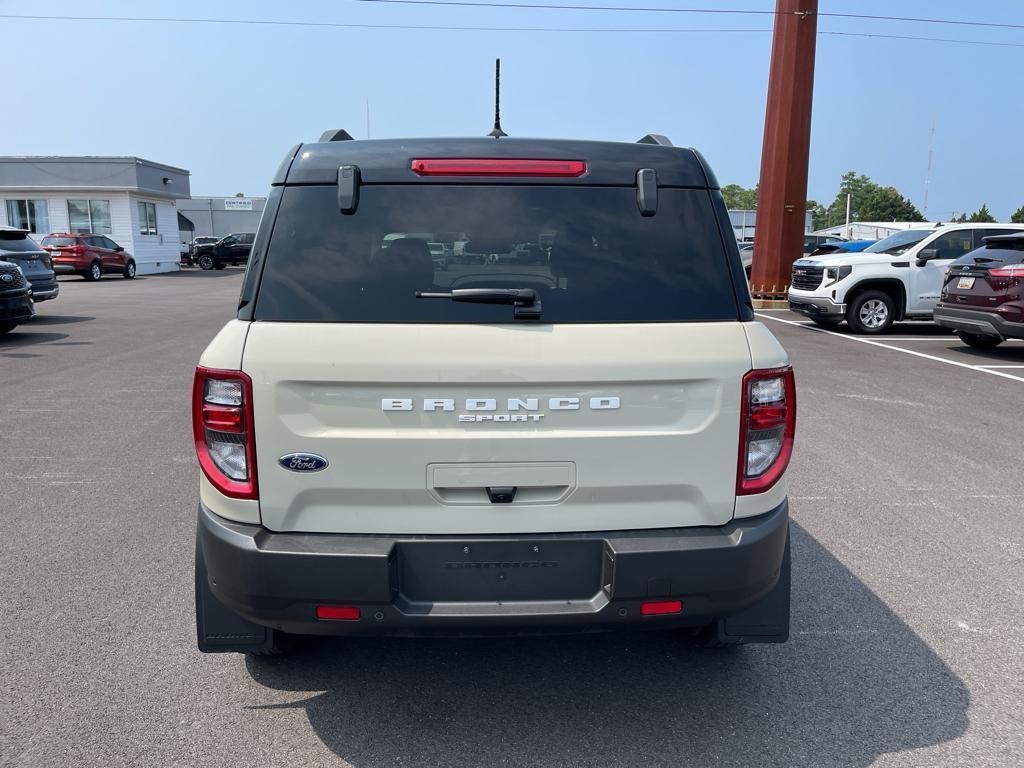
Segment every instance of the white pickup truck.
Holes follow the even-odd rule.
[[[947,268],[952,261],[983,244],[984,238],[1024,230],[1024,225],[965,223],[908,229],[885,238],[859,253],[838,253],[801,259],[794,262],[789,298],[790,309],[805,315],[821,326],[834,326],[845,320],[853,331],[864,334],[884,333],[897,320],[930,320],[940,296]]]

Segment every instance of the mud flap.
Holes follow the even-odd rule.
[[[775,587],[760,601],[738,613],[718,621],[717,637],[719,644],[728,645],[755,643],[784,643],[789,639],[791,578],[790,535],[787,529],[786,543],[778,581]]]
[[[200,546],[197,540],[195,559],[195,598],[197,641],[199,650],[205,653],[238,652],[250,652],[270,654],[275,652],[275,630],[248,621],[224,606],[210,590],[207,571]]]

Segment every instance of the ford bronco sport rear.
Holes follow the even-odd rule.
[[[237,314],[205,350],[196,373],[193,406],[196,447],[201,467],[196,573],[197,629],[200,650],[273,652],[283,634],[454,634],[678,627],[716,642],[783,642],[789,627],[789,536],[784,474],[792,451],[796,389],[785,351],[754,316],[719,185],[698,153],[648,137],[638,144],[500,139],[323,142],[296,147],[279,169],[253,248]],[[430,254],[433,243],[455,256],[442,270]]]

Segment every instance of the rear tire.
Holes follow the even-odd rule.
[[[957,332],[957,335],[964,344],[976,349],[989,350],[998,347],[1004,340],[997,337],[985,335],[972,334],[964,332]]]
[[[893,300],[887,293],[877,290],[868,290],[858,295],[849,305],[847,312],[847,323],[854,332],[861,334],[875,335],[886,332],[892,325],[895,320],[895,306]]]
[[[83,274],[86,281],[94,282],[99,281],[102,277],[102,268],[100,262],[94,260]]]
[[[124,269],[122,274],[125,279],[133,279],[136,275],[136,265],[134,261],[130,260],[126,265]]]
[[[18,323],[8,322],[2,322],[0,325],[0,336],[4,335],[8,333],[17,327]]]

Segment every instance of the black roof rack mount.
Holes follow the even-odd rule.
[[[342,129],[328,129],[322,133],[318,142],[350,141],[355,139],[346,130]]]
[[[670,147],[674,145],[665,135],[649,133],[637,141],[636,143],[651,144]]]

